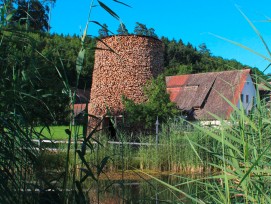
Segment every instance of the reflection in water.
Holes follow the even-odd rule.
[[[139,177],[137,178],[121,180],[102,180],[97,183],[93,183],[89,192],[90,203],[111,204],[141,203],[152,203],[156,204],[169,203],[190,203],[188,199],[183,195],[181,193],[172,191],[165,186],[153,180],[147,180]],[[178,186],[178,184],[183,183],[184,179],[179,178],[175,176],[163,175],[158,176],[158,178],[172,185],[176,186],[183,191],[189,193],[193,190],[193,186],[186,185],[182,185]]]

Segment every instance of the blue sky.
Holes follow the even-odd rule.
[[[220,56],[227,59],[234,59],[248,65],[257,67],[262,71],[270,64],[266,60],[239,47],[212,35],[213,34],[241,43],[267,56],[269,55],[260,40],[249,24],[241,14],[236,7],[237,5],[255,25],[271,49],[271,22],[267,22],[267,19],[271,19],[271,4],[270,0],[204,0],[175,0],[161,1],[149,0],[145,1],[135,0],[120,0],[133,8],[126,7],[111,0],[101,0],[120,16],[121,20],[126,26],[130,32],[133,32],[136,22],[144,23],[149,28],[153,27],[159,37],[163,36],[177,40],[182,39],[184,43],[190,42],[195,47],[204,42],[214,56]],[[88,16],[91,0],[57,0],[52,11],[51,19],[52,33],[76,35],[80,35],[86,24]],[[119,25],[119,21],[115,19],[100,7],[98,6],[92,9],[91,16],[91,20],[100,22],[101,24],[106,23],[111,31],[115,33]],[[88,34],[97,36],[99,27],[92,23],[88,30]],[[271,73],[271,67],[265,73]],[[95,4],[98,5],[97,0]]]

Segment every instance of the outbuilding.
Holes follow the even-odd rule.
[[[175,103],[177,106],[188,119],[193,120],[207,121],[213,124],[219,123],[215,115],[224,120],[228,120],[234,109],[233,109],[232,105],[241,108],[241,102],[247,115],[249,114],[256,102],[255,98],[256,96],[256,90],[251,75],[251,69],[244,69],[242,70],[238,70],[192,74],[173,76],[166,77],[166,81],[167,91],[170,95],[170,100]]]

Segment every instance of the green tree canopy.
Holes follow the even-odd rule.
[[[49,3],[53,3],[56,1],[54,0],[47,1],[31,0],[16,0],[18,1],[14,1],[15,6],[12,7],[14,8],[16,7],[12,20],[13,25],[17,25],[22,26],[27,30],[32,29],[30,30],[40,31],[44,32],[49,30],[50,29],[49,20],[49,14],[50,10]]]
[[[137,22],[136,21],[136,25],[134,29],[134,34],[139,35],[148,35],[148,30],[145,24],[144,24]]]
[[[128,35],[129,34],[128,30],[125,25],[126,24],[123,24],[121,23],[118,28],[117,31],[118,34],[121,35]]]
[[[199,47],[199,51],[201,54],[210,55],[211,55],[210,51],[207,47],[205,43],[203,43],[198,46]]]
[[[101,38],[109,36],[109,33],[108,26],[105,24],[104,23],[98,31],[99,37]]]
[[[59,124],[63,124],[69,113],[69,100],[63,91],[64,87],[63,80],[67,81],[70,87],[75,87],[76,75],[76,59],[81,46],[80,38],[76,36],[51,35],[46,33],[39,33],[23,32],[15,33],[8,31],[0,31],[0,38],[3,39],[0,46],[0,70],[2,74],[0,89],[0,97],[1,101],[0,108],[0,112],[11,111],[16,104],[25,105],[31,108],[23,108],[26,110],[34,110],[25,114],[29,119],[29,121],[41,121],[40,119],[49,124],[53,122]],[[86,57],[80,77],[78,88],[85,89],[90,89],[91,83],[94,60],[94,55],[95,39],[88,37],[86,40]],[[12,89],[16,85],[19,94],[14,95]],[[64,77],[61,79],[58,72]]]
[[[179,112],[176,107],[175,104],[170,101],[169,96],[166,92],[166,87],[164,75],[160,75],[155,79],[151,80],[149,84],[145,88],[145,94],[148,98],[146,102],[140,104],[136,104],[131,100],[124,98],[124,103],[127,116],[127,122],[132,126],[142,126],[147,129],[154,127],[157,116],[160,122],[165,122],[171,117],[177,116]]]
[[[149,30],[148,28],[148,36],[155,37],[157,38],[158,37],[156,33],[155,34],[155,29],[154,28],[150,28]]]
[[[161,39],[164,44],[165,49],[164,52],[164,58],[165,68],[166,72],[172,74],[172,75],[177,74],[196,73],[216,71],[231,70],[241,69],[246,68],[250,68],[234,60],[223,59],[222,57],[212,56],[211,51],[207,47],[205,43],[200,44],[198,50],[190,43],[184,44],[182,40],[177,41],[174,39],[170,40],[166,37],[162,37]]]
[[[134,34],[138,35],[142,35],[156,37],[157,39],[157,36],[155,32],[155,29],[153,28],[148,29],[146,25],[138,22],[137,21],[134,29]]]

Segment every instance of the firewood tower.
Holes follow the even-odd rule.
[[[150,79],[157,76],[158,74],[162,72],[164,66],[163,53],[163,45],[161,41],[153,37],[133,35],[119,35],[115,36],[108,36],[97,42],[97,48],[95,52],[95,59],[90,98],[88,109],[89,114],[99,117],[104,116],[109,109],[111,116],[118,116],[122,115],[124,108],[122,101],[122,95],[132,100],[137,103],[141,103],[147,100],[144,94],[143,88]]]

